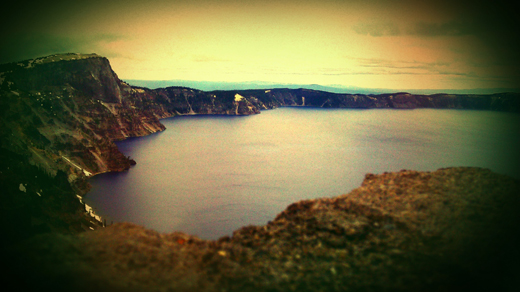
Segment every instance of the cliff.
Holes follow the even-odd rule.
[[[266,100],[271,102],[274,106],[300,106],[330,108],[387,108],[404,109],[427,108],[450,109],[472,109],[516,112],[520,112],[520,94],[516,93],[499,93],[486,95],[456,94],[440,94],[426,95],[412,94],[403,92],[397,93],[372,95],[358,94],[343,94],[321,91],[305,89],[271,89],[269,90],[243,90],[238,92],[245,96],[252,96],[267,103]]]
[[[108,171],[121,171],[129,168],[129,162],[117,149],[112,141],[151,134],[165,129],[159,119],[181,114],[216,114],[239,115],[259,113],[259,108],[269,108],[254,98],[238,98],[232,93],[209,93],[187,88],[173,87],[154,90],[130,86],[119,79],[112,70],[107,59],[96,55],[65,54],[57,55],[0,66],[1,109],[2,113],[1,126],[4,140],[1,147],[15,152],[29,155],[31,164],[37,165],[53,175],[58,168],[70,174],[70,181],[83,174],[87,176]]]
[[[176,115],[199,114],[214,114],[243,115],[259,113],[259,108],[268,108],[255,98],[235,97],[236,93],[208,93],[192,89],[176,87],[154,90],[131,86],[120,80],[111,68],[108,59],[94,54],[62,54],[8,64],[0,65],[0,149],[3,157],[17,156],[17,161],[7,159],[2,161],[3,183],[9,191],[5,196],[5,220],[18,214],[25,214],[19,223],[25,222],[23,230],[35,230],[33,222],[37,222],[46,229],[57,228],[65,232],[70,231],[66,223],[58,225],[43,214],[62,214],[57,204],[54,211],[34,212],[44,207],[37,200],[54,200],[48,196],[42,195],[41,183],[25,174],[37,171],[39,175],[53,181],[59,173],[63,173],[72,190],[69,194],[60,193],[64,204],[78,204],[77,210],[83,210],[76,196],[85,194],[89,188],[87,177],[104,172],[127,170],[135,162],[122,154],[117,148],[113,141],[150,134],[166,129],[158,120]],[[87,220],[79,216],[74,219],[62,219],[76,226],[73,230],[98,228],[99,222]],[[20,183],[27,189],[30,197],[13,205],[13,201],[21,192],[19,188]]]
[[[16,283],[20,289],[27,288],[72,291],[339,291],[514,291],[518,284],[517,273],[519,234],[517,226],[520,222],[517,210],[520,206],[520,183],[508,177],[477,168],[448,168],[430,172],[407,171],[379,174],[367,174],[361,186],[348,194],[333,198],[314,199],[294,203],[265,226],[248,226],[235,231],[232,237],[224,237],[217,241],[207,241],[181,233],[162,234],[128,223],[115,224],[106,228],[77,235],[46,234],[10,250],[7,265],[14,276],[10,276],[7,283]]]

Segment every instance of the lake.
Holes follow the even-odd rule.
[[[243,226],[265,224],[292,203],[304,199],[338,196],[360,186],[366,173],[380,173],[405,169],[432,171],[442,167],[461,166],[478,166],[519,178],[520,115],[488,111],[424,109],[404,110],[382,109],[332,109],[285,107],[250,116],[183,116],[160,120],[168,130],[144,137],[127,139],[116,143],[121,151],[138,162],[128,172],[100,174],[90,179],[93,187],[83,200],[109,222],[129,221],[162,232],[182,231],[206,239],[217,239]]]

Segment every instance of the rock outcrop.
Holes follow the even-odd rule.
[[[92,232],[68,236],[53,234],[40,236],[11,251],[12,272],[24,279],[19,283],[55,290],[59,288],[71,291],[234,291],[509,291],[518,286],[517,264],[520,257],[517,248],[520,238],[518,209],[520,205],[520,183],[508,177],[477,168],[448,168],[430,172],[405,171],[375,175],[367,174],[362,186],[345,195],[334,198],[313,199],[294,203],[265,226],[249,226],[235,231],[232,237],[224,237],[217,241],[206,241],[181,233],[161,234],[130,223],[117,224]]]

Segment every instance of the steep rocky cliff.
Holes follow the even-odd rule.
[[[43,205],[38,200],[50,201],[55,200],[36,191],[42,189],[40,181],[27,175],[36,169],[40,177],[46,177],[51,181],[59,177],[70,184],[71,192],[59,193],[64,205],[77,204],[79,210],[83,209],[77,199],[90,189],[86,178],[102,172],[127,170],[134,161],[123,155],[117,148],[113,141],[151,134],[165,129],[158,119],[179,115],[202,114],[246,115],[259,113],[260,108],[273,108],[272,103],[267,106],[254,97],[243,97],[237,93],[221,92],[209,93],[187,88],[175,87],[153,90],[131,86],[120,80],[112,70],[107,59],[95,54],[62,54],[8,64],[0,65],[0,149],[3,157],[17,157],[16,160],[2,159],[2,186],[10,191],[3,196],[3,217],[7,220],[17,214],[25,218],[18,223],[25,225],[19,230],[35,231],[34,222],[49,229],[57,228],[69,232],[67,224],[56,224],[48,218],[49,214],[62,214],[58,203],[48,205],[56,207],[54,211],[42,211]],[[79,229],[92,229],[99,225],[95,220],[86,225],[81,215],[75,218],[61,218]],[[25,186],[28,199],[14,204],[12,199],[20,195],[19,185]]]
[[[514,112],[520,112],[520,94],[516,93],[501,93],[485,95],[453,94],[442,94],[426,95],[412,94],[403,92],[399,93],[371,95],[357,94],[343,94],[321,91],[305,89],[272,89],[270,90],[249,90],[237,91],[246,96],[253,96],[267,104],[268,102],[274,106],[301,106],[331,108],[390,108],[403,109],[426,108],[463,109],[471,109],[490,110]]]
[[[239,115],[259,113],[259,108],[268,108],[260,101],[253,97],[236,97],[236,93],[219,92],[209,93],[187,88],[173,87],[154,90],[130,86],[119,79],[112,70],[107,59],[96,55],[65,54],[0,66],[2,126],[2,147],[17,153],[29,155],[31,164],[37,165],[53,175],[58,168],[70,174],[71,181],[82,174],[89,175],[109,171],[120,171],[129,168],[129,162],[117,149],[112,142],[130,137],[147,135],[164,129],[159,119],[181,114],[216,114]]]

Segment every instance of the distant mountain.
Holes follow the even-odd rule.
[[[438,93],[459,94],[488,94],[508,92],[520,92],[520,89],[502,88],[488,88],[466,89],[396,89],[374,88],[367,88],[352,86],[333,85],[303,84],[287,84],[268,82],[257,81],[243,82],[225,82],[203,81],[177,80],[148,80],[126,79],[124,81],[131,85],[153,89],[175,86],[187,87],[205,91],[224,90],[270,89],[277,88],[299,89],[299,88],[325,91],[335,93],[360,94],[378,94],[392,92],[406,92],[414,94],[434,94]]]
[[[287,84],[257,81],[245,82],[223,82],[201,81],[177,80],[142,80],[128,79],[124,81],[131,85],[136,86],[144,87],[152,89],[163,88],[174,86],[187,87],[205,91],[226,90],[238,90],[282,88],[295,89],[301,88],[326,91],[337,93],[346,93],[346,89],[337,87],[327,86],[323,86],[315,84],[310,85],[292,84]]]

